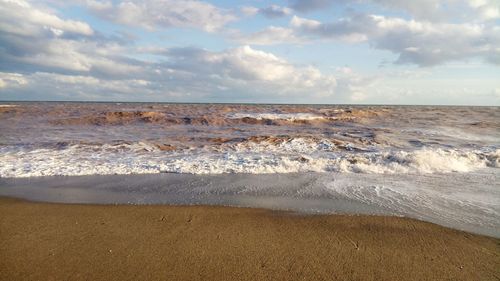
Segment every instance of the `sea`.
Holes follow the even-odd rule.
[[[403,106],[232,104],[113,103],[61,102],[2,102],[0,106],[0,194],[42,201],[74,203],[185,204],[208,204],[266,208],[309,213],[337,213],[405,216],[500,238],[500,107]]]

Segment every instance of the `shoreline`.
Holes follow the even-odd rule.
[[[270,280],[278,279],[289,280],[441,280],[497,280],[500,275],[500,239],[468,233],[417,220],[398,217],[355,215],[308,215],[272,210],[215,206],[123,205],[88,205],[32,202],[0,196],[0,280]]]
[[[500,198],[494,186],[476,184],[480,181],[496,182],[497,174],[476,173],[445,175],[436,174],[428,175],[388,175],[381,177],[375,174],[309,173],[289,173],[287,174],[233,174],[211,175],[169,174],[67,176],[53,176],[29,178],[0,178],[0,196],[15,197],[34,201],[59,203],[112,204],[208,205],[246,207],[290,211],[309,214],[352,214],[408,217],[478,234],[500,238],[500,221],[494,198]],[[416,186],[413,182],[420,182]],[[476,194],[472,198],[469,194]]]

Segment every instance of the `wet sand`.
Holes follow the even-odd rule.
[[[500,280],[500,240],[450,229],[429,223],[409,219],[392,217],[326,215],[308,216],[258,209],[194,206],[79,205],[36,203],[0,197],[0,280]]]

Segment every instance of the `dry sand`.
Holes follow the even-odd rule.
[[[429,223],[409,219],[390,217],[325,215],[319,216],[302,216],[288,213],[254,209],[220,207],[160,206],[107,206],[34,203],[0,197],[0,280],[255,280],[500,280],[500,240],[453,230]]]

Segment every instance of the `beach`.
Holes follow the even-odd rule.
[[[482,280],[500,280],[500,132],[499,128],[500,112],[496,107],[387,106],[138,103],[51,103],[19,102],[0,109],[0,280]]]
[[[500,0],[354,1],[316,0],[283,0],[279,1],[169,0],[0,0],[0,281],[79,281],[222,280],[445,281],[500,281],[500,48]]]
[[[260,209],[200,206],[132,205],[97,205],[38,203],[2,197],[0,203],[0,280],[497,280],[500,276],[500,240],[450,229],[430,223],[399,217],[351,215],[309,215]]]

